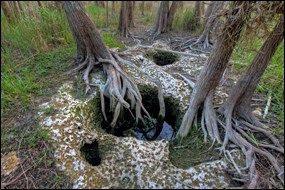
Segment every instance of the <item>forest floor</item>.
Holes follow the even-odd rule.
[[[72,184],[69,180],[63,173],[58,171],[53,160],[53,156],[54,152],[46,132],[41,130],[36,117],[36,114],[38,110],[38,105],[50,99],[53,94],[57,92],[58,88],[64,83],[71,80],[77,80],[72,76],[65,76],[61,74],[68,71],[73,67],[72,62],[72,58],[75,54],[64,61],[68,65],[60,69],[60,72],[56,71],[46,74],[42,80],[49,80],[52,85],[44,89],[44,95],[34,95],[32,98],[34,104],[27,109],[23,107],[14,107],[3,119],[1,116],[1,157],[5,156],[11,150],[16,150],[18,155],[20,155],[20,166],[13,172],[9,175],[5,176],[1,176],[1,183],[8,183],[7,188],[11,189],[40,188],[71,188]],[[268,119],[262,119],[261,116],[267,101],[267,97],[261,94],[255,94],[253,103],[253,107],[262,122],[268,125]],[[146,38],[146,31],[149,27],[142,25],[136,25],[136,27],[131,29],[131,33],[137,38],[141,40],[141,44],[146,45],[150,45],[154,42],[150,38]],[[229,69],[228,77],[223,86],[220,90],[228,94],[235,81],[240,77],[239,70],[233,70]],[[183,38],[190,37],[195,37],[189,32],[179,31],[175,31],[166,34],[162,34],[156,37],[154,40],[162,40],[168,42],[173,37],[179,37]],[[122,41],[127,46],[132,46],[138,43],[132,38],[127,38],[117,37],[118,41]],[[278,119],[278,115],[272,113],[270,116],[271,120],[270,124],[275,123],[279,126]],[[63,64],[62,60],[55,63],[56,64]],[[280,138],[284,135],[282,132]]]

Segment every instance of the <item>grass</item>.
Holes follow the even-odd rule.
[[[34,185],[27,181],[29,188],[70,188],[71,186],[69,179],[57,170],[54,164],[53,157],[53,148],[47,132],[41,129],[35,116],[39,104],[52,96],[60,85],[66,81],[74,79],[62,74],[74,67],[72,58],[76,56],[76,46],[64,12],[51,8],[40,8],[36,7],[32,14],[27,13],[12,23],[9,23],[1,11],[1,157],[11,151],[16,151],[21,160],[26,160],[23,164],[24,170],[29,169],[26,175],[30,178],[35,179]],[[110,31],[108,32],[101,31],[100,33],[106,45],[111,48],[118,47],[124,50],[125,46],[116,39],[116,35]],[[94,10],[90,4],[89,14],[93,20],[103,17],[104,10]],[[26,183],[26,178],[23,176],[8,187],[15,188],[27,188]],[[55,114],[57,110],[45,110],[45,114]],[[23,171],[19,167],[12,175],[16,176]],[[1,176],[1,182],[6,182],[10,179]],[[99,27],[105,27],[103,23],[98,23]],[[109,24],[112,24],[111,19]]]
[[[203,23],[201,18],[201,22],[200,26],[193,28],[193,26],[188,25],[192,23],[193,23],[195,18],[194,17],[194,7],[190,6],[183,12],[184,11],[180,9],[180,10],[178,9],[175,15],[173,23],[173,28],[175,31],[184,30],[186,31],[193,30],[192,32],[196,33],[194,34],[199,34],[203,31],[200,30],[202,29],[201,26],[203,26]]]
[[[112,16],[110,2],[109,6],[108,19],[108,26],[107,23],[107,13],[106,8],[98,7],[93,3],[91,3],[87,5],[86,10],[91,18],[93,22],[94,24],[95,22],[96,27],[101,28],[111,27],[112,28],[116,28],[118,24],[118,17]]]
[[[102,33],[100,34],[103,39],[104,43],[110,48],[120,48],[122,50],[126,50],[126,49],[125,45],[121,42],[120,43],[117,39],[116,41],[116,37],[114,33],[113,33],[107,32],[109,33]]]

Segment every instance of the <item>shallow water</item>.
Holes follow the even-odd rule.
[[[162,130],[158,137],[157,136],[156,140],[160,140],[164,139],[170,141],[174,140],[175,138],[174,130],[173,130],[172,126],[168,124],[168,123],[164,121]],[[132,130],[132,133],[135,138],[142,140],[147,140],[144,135],[140,132],[136,130]],[[148,133],[147,132],[147,136],[149,136],[149,137],[154,135],[155,131],[156,130],[153,130]]]

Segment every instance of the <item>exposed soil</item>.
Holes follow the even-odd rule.
[[[13,150],[17,152],[17,157],[21,160],[16,170],[5,176],[1,174],[1,184],[4,183],[9,184],[4,188],[9,189],[25,189],[60,188],[68,189],[72,187],[72,183],[68,177],[58,170],[54,163],[54,152],[51,141],[44,131],[39,128],[37,117],[38,106],[44,102],[50,101],[52,95],[57,92],[59,86],[63,84],[64,82],[72,79],[72,76],[65,76],[60,79],[56,78],[58,84],[51,88],[43,89],[45,95],[41,96],[33,95],[33,99],[29,108],[21,107],[16,107],[10,110],[10,112],[5,118],[1,118],[1,158]],[[67,68],[68,71],[71,68]]]

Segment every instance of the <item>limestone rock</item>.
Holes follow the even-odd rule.
[[[45,115],[43,111],[38,113],[42,127],[49,130],[49,134],[54,141],[56,162],[57,166],[69,176],[74,183],[74,188],[170,188],[225,188],[229,186],[230,181],[225,172],[227,165],[224,161],[218,160],[200,164],[185,170],[177,167],[172,164],[169,159],[169,142],[165,140],[149,141],[145,141],[139,140],[133,137],[117,137],[103,131],[101,127],[100,105],[95,99],[100,95],[96,90],[93,95],[84,100],[76,99],[71,95],[72,87],[72,83],[67,83],[61,87],[58,94],[53,97],[51,101],[41,105],[42,109],[48,109],[52,108],[58,111],[53,115]],[[194,70],[202,67],[194,64],[189,64],[193,58],[186,58],[182,56],[179,62],[172,65],[168,65],[163,68],[154,64],[152,61],[145,58],[141,55],[137,55],[138,59],[143,59],[143,63],[139,67],[152,76],[158,78],[162,83],[164,96],[173,98],[177,103],[180,114],[182,116],[189,104],[188,103],[191,91],[190,87],[183,80],[170,73],[178,68],[184,69],[183,71],[189,74]],[[100,158],[100,165],[93,166],[85,160],[80,151],[86,142],[90,144],[95,141],[98,142],[98,146]],[[149,82],[142,76],[134,70],[127,68],[127,72],[134,77],[137,83],[154,88],[154,85]],[[97,85],[104,84],[104,77],[97,71],[92,80],[93,85]]]

